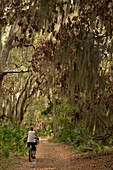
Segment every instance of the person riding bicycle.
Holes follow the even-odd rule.
[[[33,129],[33,126],[32,128],[31,126],[30,131],[28,131],[27,138],[27,143],[28,151],[30,149],[30,145],[31,145],[33,150],[33,154],[32,158],[35,159],[36,157],[36,145],[35,147],[36,143],[36,138],[39,139],[36,133]]]

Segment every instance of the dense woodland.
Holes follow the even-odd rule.
[[[58,141],[66,142],[72,145],[76,148],[81,148],[82,151],[94,151],[96,147],[97,152],[107,146],[112,146],[113,142],[113,63],[112,59],[113,55],[113,4],[112,0],[40,0],[1,0],[0,3],[0,126],[0,152],[8,158],[10,152],[15,152],[18,147],[18,152],[24,153],[25,149],[23,143],[25,143],[25,133],[32,124],[40,136],[47,135],[52,135]]]

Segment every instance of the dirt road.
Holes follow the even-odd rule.
[[[28,161],[28,157],[27,156],[19,159],[18,162],[10,167],[9,170],[112,170],[113,160],[113,153],[108,155],[92,156],[85,154],[74,153],[73,151],[70,151],[68,146],[64,144],[60,143],[55,143],[49,142],[45,139],[43,140],[41,140],[39,145],[37,147],[37,155],[36,153],[37,158],[31,162]]]

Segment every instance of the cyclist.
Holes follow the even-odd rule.
[[[30,129],[30,131],[28,131],[27,138],[27,143],[28,151],[30,149],[30,145],[31,145],[33,150],[33,154],[32,158],[35,159],[36,157],[36,146],[35,148],[36,142],[36,138],[39,139],[36,133],[33,128],[32,126]]]

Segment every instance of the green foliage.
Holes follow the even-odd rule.
[[[9,157],[9,147],[7,146],[3,148],[3,152],[6,159],[7,158]]]
[[[70,143],[71,141],[71,129],[61,129],[58,135],[58,137],[57,137],[60,142]]]
[[[25,130],[21,130],[17,128],[14,128],[13,125],[9,124],[6,124],[8,125],[4,125],[3,127],[0,127],[0,150],[3,154],[3,157],[7,158],[10,156],[10,152],[11,153],[17,154],[24,155],[26,150],[25,145]]]
[[[44,109],[42,109],[41,114],[43,115],[47,115],[51,113],[53,107],[53,103],[51,101],[48,103],[48,107]]]
[[[106,151],[108,148],[104,145],[102,141],[98,142],[97,142],[93,140],[88,138],[89,132],[87,132],[85,128],[84,123],[80,123],[80,126],[75,128],[73,131],[71,128],[63,129],[61,129],[56,139],[56,142],[64,142],[71,145],[70,149],[71,148],[73,150],[81,152],[93,152],[97,153],[102,152],[106,152]],[[112,141],[111,139],[110,142]]]
[[[51,136],[52,132],[52,130],[51,129],[47,129],[46,131],[46,135],[49,136]]]
[[[80,127],[74,129],[73,132],[73,145],[79,146],[81,143],[84,143],[84,139],[86,136],[87,132],[86,132],[84,124],[81,123]]]
[[[82,152],[86,152],[90,151],[90,150],[89,146],[85,145],[81,145],[77,148],[76,149],[76,150]]]
[[[58,135],[58,139],[63,142],[68,143],[70,143],[74,146],[78,146],[82,143],[84,142],[84,137],[86,136],[86,132],[84,126],[83,127],[82,123],[80,127],[73,130],[72,129],[68,127],[67,129],[61,129]]]

